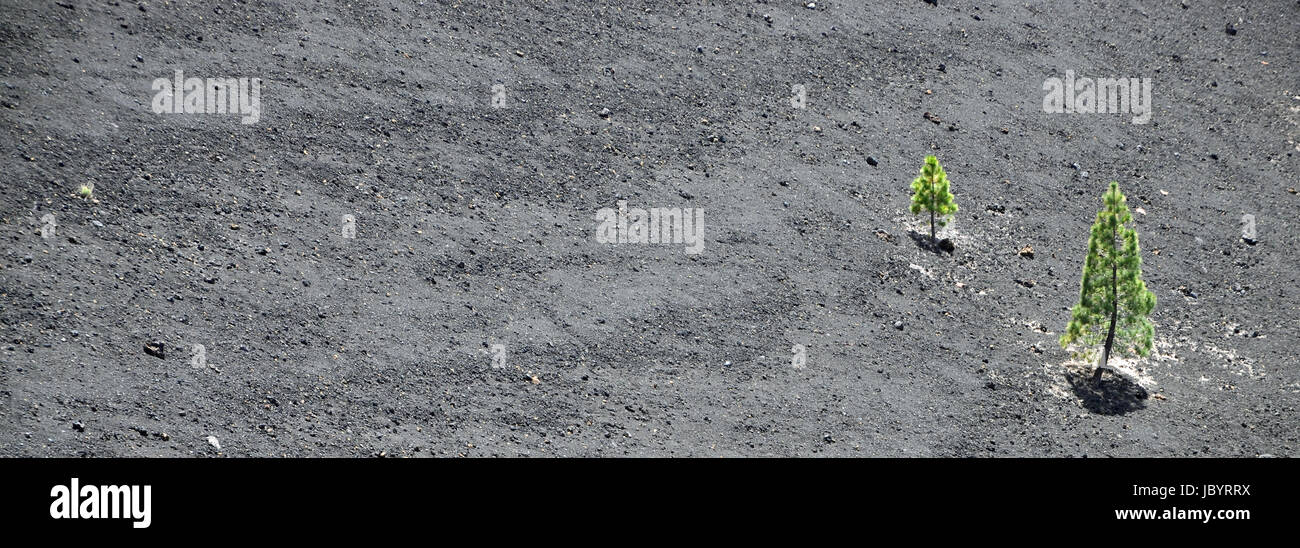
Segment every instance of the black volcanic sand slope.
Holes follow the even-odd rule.
[[[822,455],[846,456],[1292,456],[1300,445],[1296,195],[1300,129],[1300,4],[1294,1],[1074,2],[880,1],[719,3],[668,7],[659,2],[530,7],[513,2],[4,2],[0,9],[0,146],[6,173],[0,196],[0,397],[0,456]],[[1088,367],[1056,343],[1076,299],[1089,228],[1111,179],[1127,194],[1141,239],[1145,281],[1157,296],[1155,354],[1092,386]],[[179,69],[196,78],[262,78],[260,121],[243,125],[236,114],[154,114],[152,82]],[[682,244],[609,244],[596,241],[596,212],[624,200],[633,208],[704,208],[704,248],[690,255]],[[1150,78],[1154,106],[1150,123],[1133,124],[1129,115],[1044,113],[1046,79],[1082,77]],[[909,184],[928,153],[940,157],[961,209],[941,235],[956,244],[952,254],[927,251],[928,218],[908,214]],[[1243,240],[1242,215],[1255,218],[1254,245]],[[807,350],[803,369],[791,366],[796,344]]]

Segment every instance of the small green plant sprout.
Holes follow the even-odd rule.
[[[928,210],[930,214],[931,241],[936,241],[936,220],[939,226],[946,226],[948,217],[955,213],[958,209],[955,199],[949,188],[949,183],[946,173],[934,155],[928,155],[920,175],[912,182],[911,187],[914,191],[910,207],[911,213],[915,215]]]
[[[1073,308],[1067,328],[1060,338],[1062,348],[1077,342],[1091,348],[1104,340],[1101,356],[1093,376],[1093,383],[1099,382],[1113,349],[1118,349],[1120,354],[1148,355],[1152,347],[1154,328],[1148,316],[1156,304],[1155,295],[1147,289],[1141,277],[1141,261],[1137,231],[1130,226],[1133,220],[1117,182],[1112,182],[1103,199],[1104,205],[1091,229],[1086,260],[1083,269],[1079,302]]]
[[[83,199],[89,199],[93,197],[94,183],[92,182],[88,182],[80,186],[78,190],[78,195]]]

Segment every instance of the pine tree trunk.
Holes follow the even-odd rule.
[[[929,209],[931,214],[931,237],[932,243],[937,245],[937,241],[935,223],[935,210],[937,207],[937,198],[933,179],[931,180],[930,195],[930,205]]]
[[[1103,370],[1106,366],[1114,341],[1114,337],[1117,320],[1118,304],[1117,269],[1117,263],[1112,263],[1112,286],[1113,294],[1112,309],[1107,336],[1103,350],[1101,361],[1094,372],[1093,383],[1099,383]]]

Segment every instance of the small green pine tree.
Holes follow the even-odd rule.
[[[926,156],[925,164],[921,170],[921,175],[912,182],[911,187],[914,191],[910,208],[912,214],[918,214],[922,211],[930,211],[931,240],[936,240],[936,214],[938,226],[945,226],[947,222],[946,217],[955,213],[958,209],[953,195],[949,190],[949,183],[946,173],[939,163],[935,155]]]
[[[1093,381],[1098,381],[1116,343],[1121,353],[1133,352],[1140,356],[1147,356],[1152,347],[1154,328],[1148,316],[1155,306],[1156,296],[1147,289],[1141,277],[1141,261],[1137,231],[1129,226],[1132,221],[1125,197],[1120,191],[1117,182],[1112,182],[1104,197],[1104,208],[1098,213],[1089,238],[1087,258],[1083,270],[1079,302],[1073,307],[1071,320],[1060,340],[1063,347],[1076,342],[1092,347],[1101,341],[1104,332],[1104,345],[1100,361],[1094,372]]]

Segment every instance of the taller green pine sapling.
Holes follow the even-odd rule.
[[[939,226],[946,226],[946,217],[950,216],[958,210],[954,197],[949,190],[949,182],[945,172],[934,155],[928,155],[920,175],[912,182],[911,187],[914,191],[910,208],[912,214],[919,214],[922,210],[930,212],[931,240],[936,241],[936,215]]]
[[[1104,208],[1098,213],[1089,238],[1087,258],[1083,270],[1079,302],[1073,307],[1071,320],[1059,340],[1063,347],[1077,341],[1087,346],[1093,346],[1102,340],[1103,322],[1108,324],[1104,329],[1104,345],[1100,361],[1093,375],[1093,382],[1098,382],[1116,343],[1121,353],[1135,353],[1140,356],[1147,356],[1152,347],[1154,328],[1148,316],[1155,306],[1156,296],[1147,289],[1141,278],[1141,261],[1137,231],[1129,226],[1133,220],[1117,182],[1112,182],[1104,197]]]

